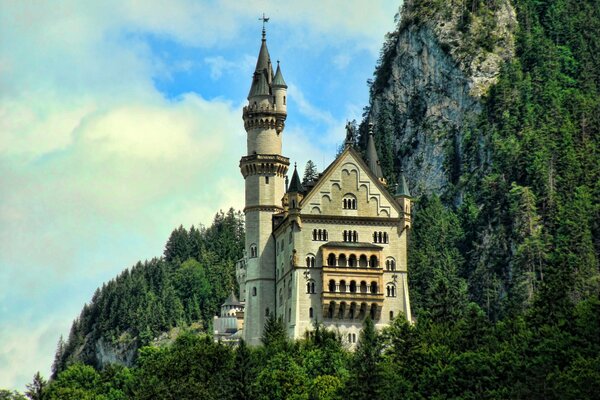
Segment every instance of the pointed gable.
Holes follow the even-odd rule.
[[[342,153],[323,173],[315,185],[306,195],[301,202],[302,214],[345,215],[368,217],[399,218],[401,211],[396,201],[370,169],[362,158],[359,153],[349,146]],[[344,200],[349,201],[355,200],[351,207],[344,206]]]

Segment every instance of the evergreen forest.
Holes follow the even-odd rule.
[[[139,263],[99,288],[74,322],[68,338],[59,340],[52,376],[47,381],[37,373],[25,394],[0,390],[0,399],[96,399],[100,400],[151,399],[600,399],[600,0],[511,0],[517,14],[516,56],[502,67],[499,79],[482,101],[482,111],[447,151],[449,187],[442,193],[420,195],[415,201],[409,253],[409,284],[415,322],[411,324],[399,315],[390,326],[378,332],[367,317],[354,352],[338,333],[318,326],[303,340],[287,340],[282,321],[270,317],[260,347],[232,346],[213,342],[211,323],[223,300],[236,288],[234,262],[242,256],[244,239],[243,215],[233,210],[218,213],[211,227],[180,227],[171,232],[162,257]],[[389,183],[396,182],[399,162],[405,149],[396,149],[392,143],[398,134],[392,105],[374,121],[382,168]],[[414,0],[423,18],[444,7],[463,7],[465,26],[488,15],[497,5],[497,0]],[[376,96],[387,83],[399,35],[407,27],[399,20],[397,30],[388,34],[371,85],[371,96]],[[131,361],[128,366],[99,362],[97,343],[107,343]],[[367,106],[365,120],[360,123],[358,145],[366,144]],[[318,175],[313,164],[305,172],[306,183]]]

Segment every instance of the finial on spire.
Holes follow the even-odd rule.
[[[270,21],[269,20],[270,18],[265,16],[265,13],[263,13],[262,17],[258,19],[261,20],[263,24],[262,31],[262,39],[263,41],[266,40],[266,29],[265,24]]]

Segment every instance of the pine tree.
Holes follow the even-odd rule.
[[[34,376],[31,384],[26,385],[27,390],[25,393],[27,397],[31,400],[42,400],[44,397],[44,392],[47,385],[47,382],[41,375],[38,370]]]
[[[312,160],[308,160],[305,167],[303,176],[302,181],[302,185],[305,185],[310,182],[316,180],[318,177],[318,173],[316,165]]]
[[[350,399],[362,400],[363,399],[374,399],[378,398],[378,390],[380,383],[379,362],[381,358],[381,345],[377,331],[371,318],[368,315],[364,322],[357,346],[351,362],[350,377],[347,386],[347,397]]]

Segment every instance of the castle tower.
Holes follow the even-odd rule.
[[[276,244],[272,236],[272,214],[283,212],[282,199],[285,193],[284,181],[289,165],[289,159],[281,155],[282,137],[286,115],[286,96],[287,88],[278,63],[275,75],[266,43],[266,33],[263,25],[261,46],[248,98],[248,105],[243,108],[244,127],[247,133],[247,155],[240,159],[240,168],[245,181],[245,196],[246,250],[247,254],[246,275],[244,338],[247,343],[253,345],[259,344],[265,322],[268,314],[275,311],[275,256]]]

